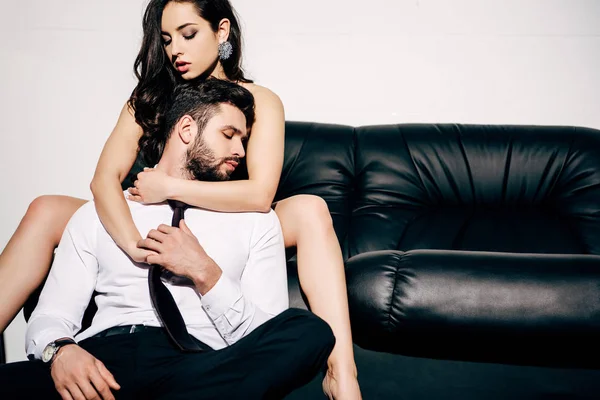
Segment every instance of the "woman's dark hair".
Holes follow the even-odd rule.
[[[183,80],[174,70],[165,53],[161,31],[161,22],[163,10],[168,3],[172,2],[193,4],[201,17],[209,22],[214,32],[217,31],[220,21],[226,17],[230,22],[230,31],[228,40],[233,47],[233,54],[226,60],[221,60],[221,64],[228,79],[232,81],[243,82],[253,82],[244,76],[242,68],[242,37],[240,27],[234,10],[228,0],[151,0],[146,9],[143,19],[143,36],[141,48],[134,63],[134,73],[138,79],[138,83],[129,99],[128,104],[134,112],[136,122],[143,128],[143,133],[138,143],[141,155],[148,165],[154,165],[159,159],[163,149],[167,134],[164,125],[164,114],[172,99],[172,93],[175,85]],[[197,80],[202,81],[207,76],[200,76]]]

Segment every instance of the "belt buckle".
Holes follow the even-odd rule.
[[[137,331],[138,331],[137,327],[139,326],[137,325],[132,325],[129,332],[131,334],[136,332]]]

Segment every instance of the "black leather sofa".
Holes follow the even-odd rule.
[[[431,124],[410,124],[357,127],[299,122],[287,122],[285,160],[276,200],[302,193],[317,194],[327,201],[346,262],[350,311],[359,377],[364,399],[567,399],[600,398],[600,131],[579,127]],[[295,255],[292,248],[288,265],[291,306],[308,308],[298,284]],[[289,399],[321,399],[320,376],[291,395]],[[33,295],[24,312],[28,316],[37,301]]]
[[[276,200],[300,193],[316,194],[327,200],[346,262],[350,312],[360,382],[364,399],[557,399],[600,398],[600,131],[579,127],[431,124],[409,124],[359,127],[295,122],[287,124],[285,164]],[[292,306],[307,307],[298,285],[294,258],[288,263]],[[289,397],[295,399],[320,398],[320,378]]]

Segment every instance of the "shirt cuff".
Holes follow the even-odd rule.
[[[205,295],[201,296],[202,306],[213,320],[217,319],[223,315],[229,310],[233,308],[235,304],[239,301],[242,296],[242,292],[240,284],[231,279],[223,272],[217,282]]]
[[[61,329],[52,329],[47,331],[35,338],[31,340],[27,349],[27,355],[33,355],[36,360],[41,360],[43,352],[47,345],[54,341],[58,339],[65,338],[69,338],[74,340],[73,336]]]

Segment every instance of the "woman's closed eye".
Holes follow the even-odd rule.
[[[169,36],[168,38],[163,36],[162,39],[164,47],[165,46],[167,46],[171,44],[172,39]],[[197,32],[194,32],[188,35],[183,35],[184,39],[186,40],[190,40],[194,38],[196,36]]]

